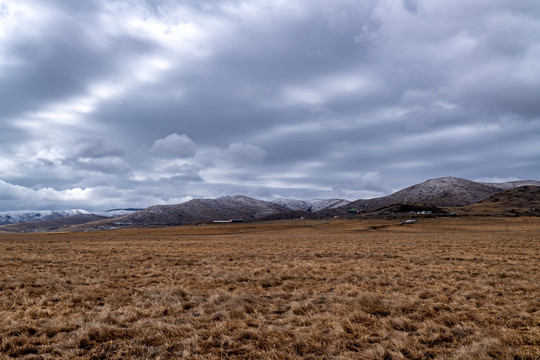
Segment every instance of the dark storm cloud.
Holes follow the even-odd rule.
[[[148,0],[140,3],[95,1],[75,2],[28,0],[15,3],[0,0],[0,167],[2,192],[26,201],[1,203],[6,208],[57,206],[90,207],[146,206],[155,203],[173,203],[200,196],[215,196],[239,193],[259,197],[345,197],[350,199],[378,196],[430,178],[450,175],[471,178],[538,178],[540,121],[540,74],[538,38],[540,31],[540,4],[534,1],[431,1],[413,0],[282,2]]]

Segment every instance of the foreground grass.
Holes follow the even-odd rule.
[[[0,235],[0,356],[34,359],[164,358],[217,359],[221,358],[264,359],[427,359],[540,359],[540,220],[520,219],[429,219],[410,226],[399,226],[392,222],[333,221],[329,223],[285,222],[61,234],[19,235]]]

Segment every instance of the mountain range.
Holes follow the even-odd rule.
[[[357,208],[361,213],[369,212],[396,204],[418,204],[426,206],[447,207],[461,207],[465,213],[464,207],[481,202],[505,191],[512,193],[512,189],[523,188],[530,192],[540,185],[540,181],[531,180],[499,183],[482,183],[454,177],[446,177],[429,180],[406,188],[384,197],[351,201],[340,199],[320,199],[308,200],[278,199],[271,201],[258,200],[242,195],[226,196],[215,199],[195,199],[175,205],[157,205],[137,211],[139,209],[120,209],[104,212],[90,212],[83,210],[51,211],[34,211],[2,212],[0,216],[0,231],[39,231],[64,229],[69,228],[75,230],[106,229],[121,227],[165,226],[240,219],[247,221],[296,217],[325,217],[346,215],[349,208]]]
[[[89,217],[104,218],[115,217],[129,214],[143,209],[115,209],[99,212],[91,212],[80,209],[71,209],[69,210],[28,210],[8,211],[0,212],[0,225],[19,223],[24,222],[31,222],[47,220],[52,220],[60,218],[79,216],[79,218]]]

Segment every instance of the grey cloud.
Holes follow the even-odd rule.
[[[84,93],[91,82],[113,76],[121,71],[122,64],[132,56],[140,56],[142,52],[149,51],[155,46],[136,34],[127,34],[123,36],[111,37],[101,31],[101,26],[95,12],[86,13],[87,8],[97,11],[98,7],[79,5],[75,17],[71,12],[76,6],[68,5],[71,7],[62,9],[57,19],[46,19],[37,30],[40,35],[23,35],[19,38],[15,36],[9,39],[5,45],[10,57],[17,60],[8,72],[1,72],[0,78],[4,86],[0,87],[0,104],[3,110],[1,115],[5,118],[36,110],[50,102],[61,101],[76,94]],[[17,25],[22,28],[33,26],[25,23]],[[58,7],[63,6],[64,2],[59,2]]]
[[[229,163],[238,164],[242,165],[248,163],[259,163],[263,161],[266,156],[266,151],[256,146],[250,144],[236,143],[232,143],[221,153],[220,158],[225,160]]]
[[[190,162],[186,162],[188,163],[178,164],[166,165],[161,173],[162,176],[157,180],[156,185],[159,185],[160,183],[173,184],[182,184],[194,182],[202,182],[204,181],[200,174],[203,169],[199,164],[195,164]]]
[[[89,139],[80,141],[74,145],[73,153],[72,157],[77,158],[95,158],[114,157],[118,157],[123,155],[122,151],[113,145],[108,143],[101,139]]]
[[[156,140],[152,146],[150,150],[152,154],[159,156],[169,158],[176,158],[178,157],[183,158],[190,157],[195,155],[196,149],[195,145],[191,139],[184,134],[180,135],[174,133],[169,135],[164,138]]]
[[[412,13],[416,14],[417,12],[417,0],[403,0],[403,5],[406,10]]]
[[[130,168],[122,159],[115,157],[102,157],[100,158],[81,158],[74,162],[73,166],[77,169],[108,174],[124,174],[129,172]]]
[[[103,200],[90,201],[92,196],[110,197],[111,202],[140,206],[186,199],[192,196],[217,196],[237,193],[268,198],[277,196],[302,197],[377,196],[437,176],[540,178],[538,168],[540,126],[538,45],[540,7],[539,2],[411,0],[286,2],[262,4],[255,1],[195,1],[149,0],[143,3],[90,1],[80,2],[29,0],[24,3],[46,11],[19,32],[8,25],[0,60],[0,178],[17,194],[44,205],[47,195],[63,204],[76,204],[81,198],[96,207],[107,205]],[[0,9],[6,24],[11,24],[10,4]]]
[[[165,179],[163,179],[162,183],[168,183],[176,185],[191,182],[201,182],[204,180],[203,179],[199,174],[195,173],[185,172],[187,173],[181,173]]]
[[[0,200],[10,202],[14,202],[20,199],[20,195],[18,192],[13,190],[17,190],[17,188],[12,185],[1,180],[0,181]]]

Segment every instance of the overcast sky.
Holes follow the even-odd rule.
[[[151,0],[143,1],[105,0],[0,0],[0,210],[78,208],[91,210],[178,203],[192,198],[242,194],[260,199],[287,198],[375,198],[431,178],[453,176],[482,181],[540,179],[540,2],[536,0],[286,0],[207,1]]]

